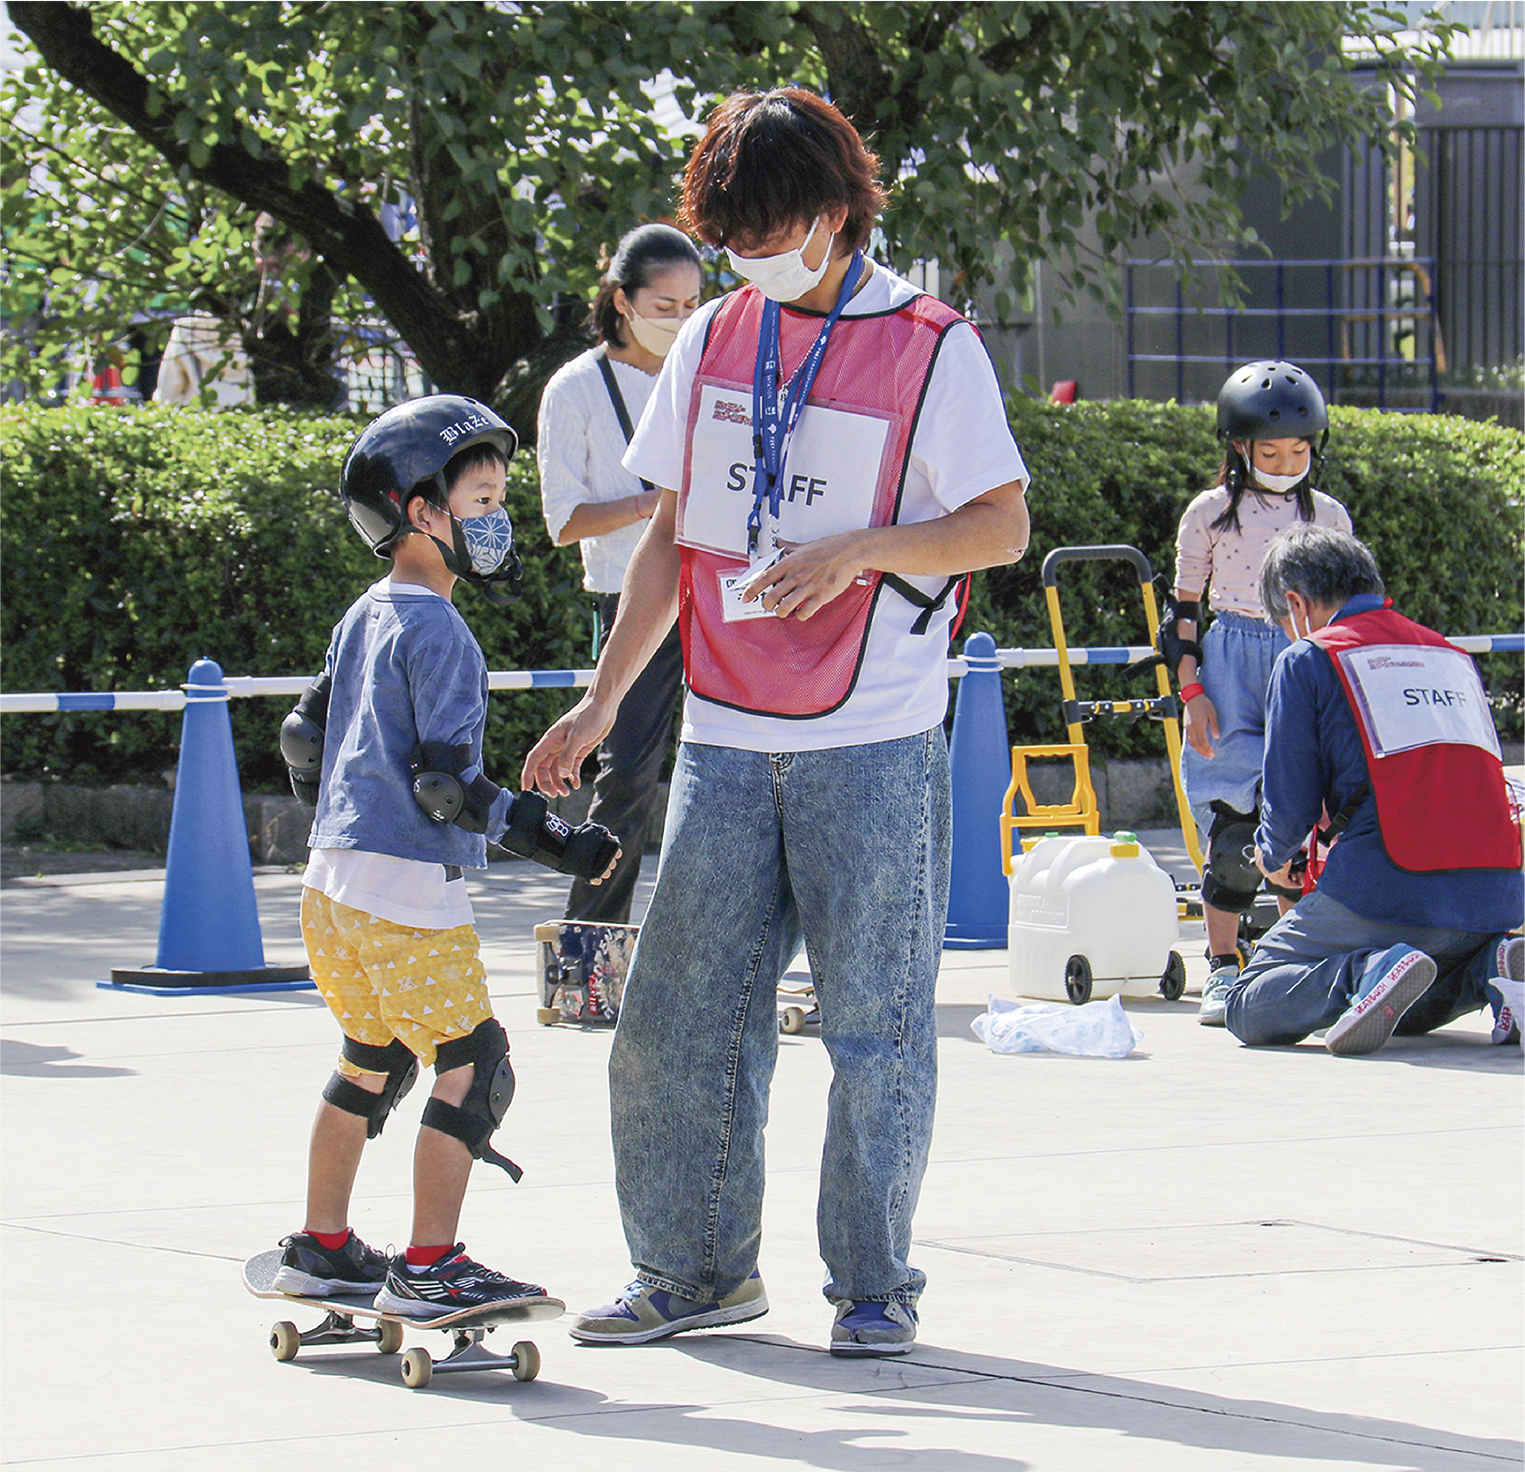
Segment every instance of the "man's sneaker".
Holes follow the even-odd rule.
[[[1435,961],[1419,950],[1400,944],[1370,959],[1351,1004],[1325,1034],[1324,1044],[1331,1053],[1348,1056],[1374,1053],[1385,1045],[1402,1016],[1427,990],[1437,976]]]
[[[475,1262],[465,1254],[463,1244],[458,1244],[433,1264],[413,1268],[402,1254],[394,1259],[374,1306],[378,1310],[416,1319],[425,1320],[488,1305],[509,1302],[549,1302],[544,1288],[517,1281]]]
[[[364,1243],[352,1230],[342,1247],[330,1251],[308,1232],[299,1232],[282,1239],[282,1262],[271,1284],[278,1291],[301,1296],[318,1297],[334,1294],[370,1294],[379,1289],[387,1277],[389,1257]]]
[[[831,1332],[830,1353],[838,1357],[852,1357],[905,1354],[913,1348],[917,1331],[917,1314],[914,1308],[898,1302],[850,1301],[839,1305]]]
[[[1200,1025],[1225,1028],[1227,1000],[1233,984],[1240,976],[1240,967],[1236,958],[1215,957],[1210,959],[1212,968],[1203,989],[1198,1021]]]
[[[612,1302],[576,1317],[568,1330],[573,1337],[585,1343],[640,1344],[662,1339],[686,1330],[740,1324],[760,1317],[768,1311],[768,1299],[759,1272],[755,1270],[740,1287],[717,1301],[704,1303],[686,1299],[635,1279]]]
[[[1508,936],[1496,944],[1491,960],[1492,970],[1484,988],[1493,1014],[1493,1023],[1490,1040],[1495,1045],[1521,1043],[1520,1019],[1518,1006],[1521,984],[1525,982],[1525,937]]]

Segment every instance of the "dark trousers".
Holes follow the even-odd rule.
[[[623,853],[611,877],[598,886],[574,880],[564,918],[605,923],[628,923],[651,817],[658,798],[657,781],[673,739],[673,717],[684,687],[681,646],[676,625],[624,697],[610,732],[599,749],[599,765],[588,819],[602,824],[621,840]],[[597,594],[602,636],[606,639],[618,609],[618,594]]]

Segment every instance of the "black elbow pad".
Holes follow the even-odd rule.
[[[331,685],[330,677],[324,672],[300,697],[296,706],[283,720],[279,734],[280,749],[289,771],[293,792],[309,806],[316,807],[324,746],[326,721]]]

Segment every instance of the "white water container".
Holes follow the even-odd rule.
[[[1185,966],[1174,947],[1180,938],[1175,884],[1131,832],[1104,836],[1048,836],[1036,841],[1012,865],[1008,935],[1010,980],[1016,995],[1079,1003],[1120,994],[1138,996],[1160,993],[1175,1001],[1184,987]]]

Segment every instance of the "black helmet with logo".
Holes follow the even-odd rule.
[[[1309,374],[1292,363],[1281,360],[1263,360],[1244,365],[1232,373],[1220,391],[1217,404],[1217,433],[1221,439],[1231,442],[1307,437],[1320,451],[1329,428],[1328,412],[1320,389]]]
[[[414,497],[437,489],[442,503],[447,493],[442,473],[452,457],[483,442],[495,446],[507,462],[516,452],[518,441],[514,430],[489,407],[473,399],[455,395],[432,395],[392,407],[367,426],[350,449],[340,475],[340,495],[352,524],[378,556],[386,557],[399,537],[408,530],[406,506]]]

